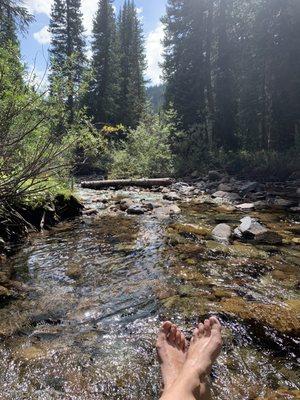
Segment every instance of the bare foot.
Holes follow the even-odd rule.
[[[194,332],[187,355],[185,364],[182,370],[182,376],[187,376],[194,377],[196,382],[209,374],[212,366],[219,354],[222,346],[221,325],[216,317],[212,317],[204,321],[204,324],[200,323]]]
[[[187,347],[187,342],[184,335],[177,326],[168,321],[163,323],[159,333],[156,345],[158,355],[161,366],[162,375],[164,387],[164,390],[167,390],[174,383],[178,376],[181,370],[186,359]]]

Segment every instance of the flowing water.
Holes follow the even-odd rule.
[[[262,213],[256,216],[286,237],[283,246],[256,246],[240,243],[224,246],[211,240],[203,234],[222,220],[236,227],[242,215],[201,202],[187,202],[179,205],[182,210],[181,214],[170,216],[156,209],[151,213],[130,217],[126,213],[106,211],[104,203],[96,200],[105,197],[132,197],[162,204],[162,194],[148,191],[114,192],[98,192],[82,190],[80,194],[86,204],[98,211],[98,215],[91,215],[60,225],[48,232],[32,236],[29,243],[12,258],[16,279],[27,284],[29,293],[20,298],[2,305],[0,312],[0,400],[88,399],[158,399],[160,391],[160,375],[154,347],[156,334],[162,320],[167,318],[177,323],[188,336],[198,321],[211,314],[218,315],[224,326],[224,349],[211,374],[214,399],[224,400],[277,399],[299,399],[299,376],[297,372],[297,332],[299,325],[296,314],[299,309],[299,242],[293,238],[299,233],[299,220],[282,213]],[[201,226],[201,232],[194,232],[187,223]]]

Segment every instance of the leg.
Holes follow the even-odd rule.
[[[210,372],[213,363],[219,354],[222,345],[221,332],[221,326],[219,322],[215,317],[211,317],[209,320],[205,320],[204,324],[199,324],[199,327],[195,330],[187,355],[186,360],[176,380],[171,387],[165,391],[161,399],[162,400],[196,400],[194,394],[206,377]],[[205,399],[204,395],[208,394],[201,393],[201,400]]]

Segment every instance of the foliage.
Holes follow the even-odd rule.
[[[43,94],[37,94],[28,86],[24,84],[22,77],[24,71],[19,60],[19,50],[17,45],[12,44],[0,49],[0,140],[1,144],[0,151],[0,201],[15,201],[23,196],[36,193],[41,191],[44,183],[59,170],[63,169],[66,163],[63,157],[64,148],[53,143],[49,137],[47,106],[44,101]]]
[[[157,116],[147,113],[143,117],[138,127],[134,130],[129,131],[127,140],[123,142],[122,147],[113,151],[113,160],[110,171],[111,178],[138,178],[165,177],[173,174],[173,159],[170,147],[169,139],[173,129],[173,125],[166,119],[164,121]]]

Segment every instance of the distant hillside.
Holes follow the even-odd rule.
[[[163,85],[155,85],[157,86],[152,86],[147,88],[147,96],[149,99],[155,112],[158,112],[161,107],[162,107],[164,100],[164,96],[165,86]]]

